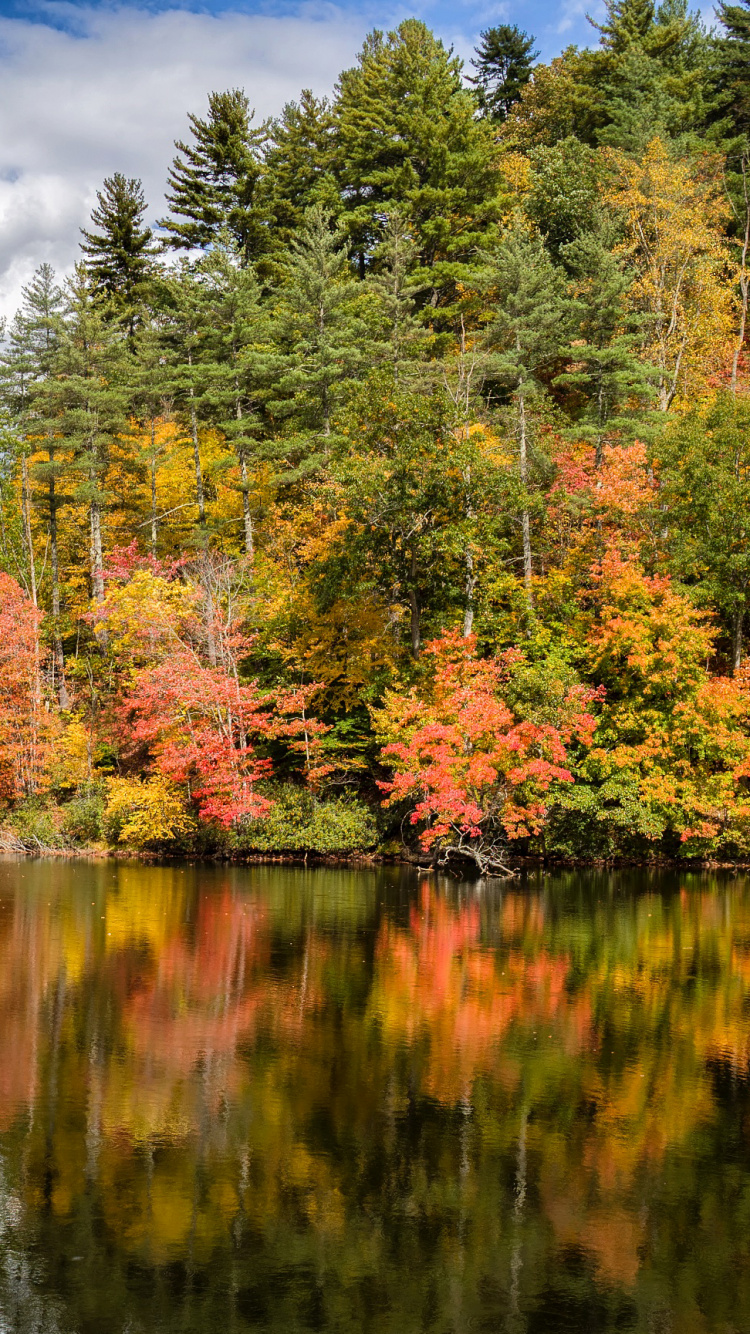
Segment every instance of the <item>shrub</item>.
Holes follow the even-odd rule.
[[[41,848],[64,848],[66,840],[60,825],[57,811],[44,805],[38,798],[29,798],[15,806],[6,819],[6,825],[29,850]]]
[[[164,777],[157,775],[143,781],[137,778],[111,778],[107,784],[107,801],[103,816],[103,830],[108,843],[119,843],[139,850],[186,843],[194,832],[194,823],[186,810],[180,791]]]
[[[67,838],[73,843],[85,846],[97,842],[103,837],[104,793],[96,791],[78,795],[62,808],[62,828]]]
[[[267,815],[247,822],[233,837],[232,846],[236,850],[279,852],[312,852],[320,854],[337,854],[364,851],[377,843],[377,827],[373,813],[361,802],[349,796],[318,799],[308,790],[288,784],[268,788],[267,795],[274,802]]]

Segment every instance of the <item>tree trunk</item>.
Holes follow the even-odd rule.
[[[23,542],[28,562],[30,595],[35,608],[38,604],[35,562],[31,523],[31,504],[29,486],[27,457],[23,453],[21,462],[22,472],[22,508]]]
[[[525,505],[522,514],[522,531],[524,582],[529,609],[533,609],[532,573],[533,575],[530,529],[530,515],[528,509]],[[519,433],[520,477],[525,490],[528,482],[527,428],[524,396],[522,390],[519,393]]]
[[[64,653],[60,629],[59,555],[58,550],[57,501],[54,476],[52,469],[54,461],[54,447],[48,446],[48,453],[50,464],[50,474],[48,491],[52,616],[53,642],[53,659],[57,684],[58,699],[61,709],[67,710],[71,703],[65,680]]]
[[[735,674],[738,672],[742,664],[743,635],[744,623],[744,608],[739,608],[734,612],[732,643],[733,669]]]
[[[151,541],[152,555],[155,559],[157,552],[157,535],[158,531],[157,516],[156,462],[155,435],[155,424],[152,416],[151,423],[151,449],[150,472],[151,496]]]
[[[411,579],[411,584],[409,592],[410,608],[410,635],[412,656],[416,659],[420,656],[421,646],[421,638],[420,621],[421,617],[419,603],[415,584],[417,569],[416,553],[412,552],[410,569]]]
[[[737,386],[738,366],[744,343],[748,308],[748,297],[750,289],[750,276],[747,270],[748,253],[750,249],[750,196],[748,190],[748,169],[749,161],[747,152],[743,152],[741,164],[745,210],[745,222],[739,283],[741,297],[739,330],[733,358],[730,386],[732,394],[736,393]]]
[[[474,591],[476,583],[476,578],[474,572],[474,563],[471,551],[467,548],[465,559],[465,603],[463,625],[463,636],[467,637],[472,633],[474,614]]]
[[[241,468],[245,545],[246,555],[251,562],[254,556],[254,542],[252,520],[249,500],[247,463],[244,453],[241,460]]]
[[[91,499],[90,506],[90,548],[92,593],[95,601],[101,605],[104,601],[103,553],[102,548],[101,517],[101,509],[99,499]],[[90,482],[94,483],[95,477],[92,469],[90,473]]]
[[[205,527],[205,502],[199,444],[194,389],[191,383],[189,391],[191,432],[193,447],[195,476],[196,482],[196,495],[198,508],[199,522],[201,528]],[[192,353],[188,352],[188,364],[192,368]]]

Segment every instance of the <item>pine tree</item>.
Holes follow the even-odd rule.
[[[309,89],[303,89],[298,102],[287,103],[279,118],[271,123],[264,161],[264,173],[261,187],[264,199],[264,209],[272,220],[272,242],[281,259],[293,236],[303,224],[305,210],[317,201],[335,211],[340,207],[339,193],[332,171],[334,115],[326,98],[317,100]]]
[[[575,434],[577,439],[590,439],[595,446],[597,466],[601,464],[605,441],[618,437],[632,438],[635,433],[643,433],[646,415],[655,398],[656,369],[645,364],[640,354],[643,340],[642,319],[629,309],[627,297],[632,280],[613,251],[615,238],[604,227],[577,239],[563,248],[563,258],[573,275],[574,297],[569,310],[574,341],[565,353],[573,367],[555,378],[555,384],[569,388],[582,397],[582,405],[575,413]]]
[[[530,78],[533,64],[539,53],[533,49],[535,39],[519,29],[516,25],[501,24],[480,32],[480,43],[475,50],[477,58],[470,61],[478,74],[469,80],[476,88],[479,105],[484,115],[494,122],[502,122],[507,116],[510,109],[519,99]]]
[[[382,215],[397,206],[412,227],[417,247],[416,267],[425,271],[422,302],[434,322],[436,308],[455,304],[458,284],[467,279],[478,246],[485,243],[489,227],[499,214],[497,171],[493,170],[497,152],[490,123],[476,118],[474,96],[463,86],[461,62],[420,22],[410,18],[386,36],[376,30],[366,40],[356,66],[341,74],[335,106],[335,171],[344,199],[343,223],[351,239],[363,278],[382,237]]]
[[[95,602],[101,604],[104,598],[103,526],[109,500],[108,477],[114,444],[127,435],[130,398],[126,372],[131,368],[124,340],[114,323],[106,318],[106,308],[92,293],[85,269],[80,264],[67,284],[65,317],[52,365],[52,372],[39,388],[38,407],[39,417],[49,431],[54,430],[62,448],[72,453],[72,470],[79,477],[73,500],[86,505],[89,523],[89,568],[91,593]]]
[[[63,335],[64,295],[49,264],[42,264],[22,292],[22,304],[11,325],[0,361],[3,397],[21,439],[22,501],[22,530],[30,574],[30,589],[33,602],[37,599],[35,558],[32,536],[31,509],[36,484],[42,493],[36,497],[36,506],[48,532],[53,660],[59,702],[64,709],[69,706],[69,698],[66,684],[61,618],[59,551],[59,515],[69,496],[62,489],[67,481],[67,461],[61,453],[56,423],[45,419],[41,404],[46,382],[52,373],[60,340]],[[38,460],[29,467],[29,455],[42,449],[46,452],[46,461]]]
[[[145,295],[153,268],[155,249],[152,230],[143,222],[146,206],[142,184],[138,179],[127,179],[119,172],[105,180],[102,189],[97,192],[98,206],[92,211],[91,220],[94,230],[81,229],[83,238],[81,248],[92,294],[108,297],[112,307],[127,324],[131,337],[135,326],[137,309]]]
[[[258,188],[262,173],[261,152],[267,136],[266,125],[251,129],[252,113],[245,93],[238,89],[210,93],[208,118],[202,119],[191,113],[188,118],[193,138],[191,143],[176,141],[177,152],[169,172],[167,199],[172,215],[160,221],[159,226],[167,233],[166,244],[173,249],[207,249],[225,230],[232,237],[245,263],[263,254],[267,244],[265,221],[257,209]]]
[[[721,102],[730,113],[734,127],[739,134],[746,135],[750,132],[750,81],[747,76],[750,65],[750,0],[741,0],[737,3],[729,3],[725,0],[719,0],[716,10],[722,29],[716,40],[718,63],[718,87]]]
[[[277,381],[278,397],[269,402],[269,409],[280,418],[287,418],[288,428],[278,447],[286,466],[286,482],[316,470],[331,448],[334,415],[367,359],[367,330],[358,308],[364,294],[354,280],[348,258],[346,242],[341,232],[333,228],[330,214],[319,203],[306,211],[304,228],[292,243],[287,284],[282,291],[276,314],[276,336],[285,357],[285,369]]]
[[[553,264],[540,238],[531,234],[518,216],[502,237],[499,245],[493,253],[485,255],[484,286],[493,304],[493,314],[486,331],[486,344],[492,355],[487,371],[488,379],[511,394],[515,405],[521,483],[525,494],[521,513],[524,581],[528,603],[532,605],[533,568],[529,502],[530,470],[529,405],[544,389],[543,374],[549,372],[565,344],[569,315],[564,276]]]
[[[254,554],[253,507],[250,496],[250,469],[266,451],[268,424],[263,411],[280,359],[272,347],[269,312],[261,300],[261,288],[252,266],[241,267],[235,247],[226,244],[216,246],[200,265],[205,294],[207,322],[199,371],[201,378],[201,407],[204,417],[218,428],[233,448],[240,469],[245,554],[251,560]]]
[[[427,340],[424,330],[415,317],[415,305],[421,286],[410,277],[418,250],[412,232],[398,209],[394,209],[387,216],[383,229],[383,239],[375,252],[373,268],[368,278],[368,286],[376,295],[385,327],[380,349],[380,358],[387,362],[393,370],[394,382],[398,384],[405,364],[414,362],[420,351],[424,350]]]

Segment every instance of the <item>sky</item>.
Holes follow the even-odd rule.
[[[535,35],[542,58],[548,59],[571,42],[590,43],[595,34],[586,20],[586,10],[598,17],[603,0],[456,0],[337,0],[145,0],[115,3],[110,0],[0,0],[0,315],[11,315],[20,301],[22,287],[40,263],[47,261],[63,276],[76,260],[80,226],[86,225],[103,179],[117,171],[143,180],[151,222],[159,216],[175,137],[185,137],[188,111],[204,115],[210,90],[244,87],[259,120],[276,113],[305,86],[319,95],[331,92],[339,71],[353,64],[365,34],[373,27],[388,29],[410,15],[418,16],[468,62],[481,29],[505,20]]]

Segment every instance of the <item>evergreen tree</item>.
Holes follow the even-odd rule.
[[[477,58],[470,61],[478,74],[469,80],[476,88],[478,101],[484,115],[494,122],[502,122],[507,116],[510,109],[519,99],[530,78],[533,64],[539,53],[533,49],[535,39],[519,29],[516,25],[501,24],[480,32],[480,44],[475,48]]]
[[[81,229],[83,238],[81,246],[91,291],[109,298],[112,307],[127,323],[131,336],[135,325],[137,307],[144,297],[153,268],[154,245],[152,230],[143,222],[146,206],[142,185],[139,180],[126,178],[119,172],[106,180],[97,195],[98,206],[92,211],[91,220],[94,230]]]
[[[266,125],[253,129],[248,99],[241,89],[210,93],[208,118],[188,115],[193,142],[176,141],[177,152],[168,176],[167,201],[172,213],[158,224],[167,233],[166,244],[175,249],[207,249],[225,230],[232,237],[245,263],[255,259],[267,248],[266,221],[257,208],[258,188],[262,173],[261,152],[267,136]]]
[[[344,200],[343,221],[358,259],[360,276],[364,276],[382,236],[382,215],[397,206],[412,228],[417,247],[417,267],[425,271],[423,304],[428,305],[432,321],[436,307],[454,304],[458,283],[466,279],[476,252],[499,213],[496,150],[490,123],[476,118],[474,96],[463,86],[460,61],[421,22],[410,18],[386,36],[376,30],[366,40],[356,66],[341,74],[335,106],[335,169]]]
[[[79,265],[67,286],[65,319],[49,376],[42,382],[37,402],[39,415],[47,430],[55,432],[61,447],[72,454],[71,466],[79,481],[72,499],[86,506],[89,528],[89,569],[91,593],[97,604],[104,600],[103,527],[110,496],[108,481],[114,447],[127,437],[130,395],[127,379],[129,359],[124,341],[99,300],[92,293],[84,267]]]
[[[591,439],[595,447],[597,465],[601,464],[603,446],[606,441],[620,436],[632,438],[636,432],[643,433],[647,412],[655,397],[656,369],[645,364],[640,355],[642,340],[642,319],[628,309],[626,296],[632,282],[613,250],[614,239],[603,226],[596,232],[586,234],[563,248],[563,258],[573,275],[574,297],[570,309],[571,326],[575,337],[566,354],[573,367],[555,378],[555,383],[573,390],[581,405],[574,411],[576,439]]]
[[[303,226],[305,210],[317,201],[337,212],[340,207],[339,193],[332,171],[333,135],[333,114],[327,99],[317,100],[308,88],[301,92],[299,101],[286,104],[279,118],[271,123],[265,156],[262,186],[265,209],[272,220],[272,242],[281,259],[293,236]]]
[[[492,354],[487,373],[489,380],[512,396],[515,407],[520,479],[524,494],[521,517],[524,583],[528,602],[531,607],[533,570],[529,495],[531,482],[529,415],[530,402],[544,390],[544,374],[549,374],[565,343],[570,311],[566,296],[564,276],[553,264],[540,238],[530,234],[523,221],[517,216],[494,252],[485,255],[484,285],[492,303],[492,316],[486,331],[486,344]]]
[[[66,684],[61,616],[59,545],[59,514],[69,497],[64,489],[69,462],[61,450],[55,421],[47,420],[41,406],[46,383],[53,371],[60,340],[64,335],[64,295],[49,264],[42,264],[22,292],[22,304],[11,324],[0,361],[3,398],[19,435],[21,444],[22,500],[22,535],[30,572],[30,589],[34,602],[37,598],[35,559],[32,536],[31,508],[33,500],[48,533],[53,661],[59,702],[64,709],[69,706],[69,698]],[[42,449],[47,457],[29,464],[29,457]]]
[[[415,305],[420,289],[419,283],[410,277],[416,255],[416,243],[410,228],[397,208],[388,214],[383,229],[383,240],[375,252],[373,268],[368,278],[368,286],[376,295],[385,326],[381,343],[381,357],[389,363],[393,371],[394,381],[398,385],[404,363],[413,363],[419,352],[424,350],[427,340],[424,330],[415,318]]]
[[[263,410],[280,359],[272,347],[269,312],[261,301],[261,287],[251,266],[241,267],[236,249],[230,245],[218,245],[200,264],[208,318],[199,369],[201,380],[201,406],[204,417],[217,427],[232,446],[239,465],[245,553],[249,559],[254,556],[253,509],[250,494],[250,469],[264,453],[269,428]]]
[[[721,104],[729,111],[734,129],[740,134],[747,135],[750,130],[750,80],[747,73],[750,68],[750,0],[739,0],[735,3],[719,0],[716,10],[721,26],[721,31],[716,40],[716,49],[718,69],[718,88]]]
[[[276,314],[276,336],[285,358],[285,367],[276,384],[277,397],[269,402],[269,410],[288,421],[287,431],[277,447],[286,465],[285,481],[290,481],[317,469],[331,449],[334,415],[367,359],[367,329],[360,312],[363,293],[353,279],[344,235],[333,227],[330,214],[318,203],[306,211],[304,228],[292,243],[287,283],[282,291]]]

